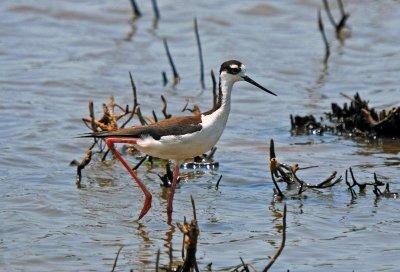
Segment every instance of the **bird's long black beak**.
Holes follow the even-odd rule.
[[[266,92],[271,94],[275,96],[278,96],[275,93],[267,89],[259,84],[249,77],[247,76],[243,76],[242,78],[247,82],[261,89]]]

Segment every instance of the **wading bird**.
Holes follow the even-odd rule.
[[[208,151],[216,145],[226,125],[230,111],[231,105],[231,94],[234,83],[240,81],[245,81],[261,89],[266,92],[276,96],[276,94],[270,91],[259,84],[246,75],[245,66],[240,62],[236,60],[230,60],[225,62],[221,65],[219,77],[219,90],[217,103],[211,110],[204,112],[199,115],[191,116],[174,117],[167,119],[148,125],[131,127],[108,132],[99,132],[86,134],[82,137],[92,137],[104,139],[109,148],[126,169],[145,195],[144,205],[138,219],[139,220],[146,214],[151,207],[152,198],[151,194],[137,176],[136,173],[114,146],[119,143],[132,144],[137,150],[154,157],[173,161],[175,165],[171,187],[171,191],[168,199],[167,206],[168,223],[171,223],[173,207],[173,200],[178,177],[180,164],[185,160],[198,156]]]

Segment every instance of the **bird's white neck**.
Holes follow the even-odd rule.
[[[220,107],[223,112],[227,115],[229,115],[231,102],[231,93],[234,82],[224,79],[220,77],[218,101],[220,103]]]
[[[205,122],[204,125],[209,125],[215,128],[214,132],[218,135],[217,138],[221,135],[226,125],[229,116],[231,105],[231,93],[234,81],[229,78],[226,78],[221,74],[219,84],[219,88],[217,102],[213,109],[207,112],[203,113],[203,117]]]

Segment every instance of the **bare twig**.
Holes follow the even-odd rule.
[[[126,121],[122,124],[120,128],[124,128],[131,120],[134,116],[139,105],[138,101],[137,100],[137,91],[136,86],[133,79],[131,72],[129,72],[131,87],[132,87],[133,103],[133,108],[131,112],[131,114]]]
[[[111,272],[114,272],[115,268],[116,268],[119,255],[123,247],[124,246],[120,246],[120,247],[115,258],[112,268]]]
[[[280,255],[285,245],[286,239],[286,218],[287,212],[286,203],[284,206],[283,219],[282,238],[281,244],[280,246],[265,268],[264,268],[263,272],[265,272],[269,270],[276,260]]]
[[[196,211],[195,203],[192,195],[190,196],[191,200],[192,208],[193,212],[193,216],[194,220],[197,220]]]
[[[158,122],[158,118],[154,110],[153,109],[152,113],[155,124],[156,123]]]
[[[219,184],[222,179],[222,175],[221,174],[216,184],[215,189],[218,190],[219,188]]]
[[[138,106],[136,112],[137,115],[141,124],[143,125],[147,125],[147,123],[143,116],[141,112],[140,106]]]
[[[204,69],[203,56],[201,43],[198,29],[198,25],[197,18],[194,18],[194,28],[196,39],[197,44],[198,48],[199,57],[200,65],[200,80],[202,88],[203,89],[205,89],[204,74]]]
[[[148,155],[147,155],[141,159],[141,160],[135,165],[136,166],[131,169],[134,170],[134,171],[138,169],[146,160],[148,157]]]
[[[240,257],[241,262],[245,272],[250,272],[247,264],[243,261],[242,257]]]
[[[161,98],[163,105],[162,112],[166,120],[167,119],[168,119],[172,117],[172,115],[167,113],[167,102],[164,96],[162,95],[161,94]]]
[[[98,131],[97,128],[95,121],[96,119],[95,120],[94,110],[94,106],[93,101],[89,101],[89,112],[91,120],[91,127],[93,132],[97,132]]]
[[[179,83],[180,79],[179,75],[177,71],[174,63],[168,46],[167,39],[165,38],[164,37],[163,41],[166,52],[168,59],[170,65],[173,73],[174,79],[174,84],[175,84]]]

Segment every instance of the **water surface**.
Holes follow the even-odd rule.
[[[83,190],[75,187],[75,168],[67,166],[71,160],[80,158],[90,142],[73,136],[87,131],[79,119],[87,114],[87,102],[94,99],[97,116],[101,111],[101,105],[111,94],[123,105],[131,102],[131,94],[128,71],[133,71],[143,112],[148,116],[154,108],[160,117],[160,94],[166,95],[170,113],[177,115],[189,96],[205,111],[211,104],[211,80],[207,77],[207,89],[200,95],[198,60],[192,24],[193,16],[198,17],[207,75],[212,68],[217,72],[221,62],[235,57],[247,65],[248,74],[280,95],[273,98],[244,83],[239,83],[234,87],[232,111],[226,130],[218,144],[216,158],[220,164],[219,170],[195,172],[196,178],[188,179],[176,190],[174,222],[191,216],[189,194],[195,196],[200,229],[198,259],[201,270],[212,261],[215,271],[224,271],[240,263],[239,256],[259,268],[266,264],[268,255],[272,255],[280,241],[282,203],[272,204],[272,186],[267,169],[268,144],[270,137],[275,139],[278,157],[284,162],[320,166],[300,173],[302,178],[316,183],[335,170],[342,174],[348,165],[353,167],[360,181],[371,180],[373,171],[390,180],[393,190],[399,190],[400,149],[398,141],[358,141],[330,135],[290,136],[289,113],[321,115],[328,110],[332,101],[346,102],[340,91],[350,95],[357,91],[379,109],[399,104],[400,68],[400,6],[398,1],[345,1],[353,36],[342,45],[336,41],[331,27],[324,18],[332,51],[327,69],[323,64],[323,46],[316,22],[316,13],[321,4],[318,0],[278,1],[158,1],[162,18],[155,29],[150,3],[139,1],[144,17],[132,23],[129,1],[17,1],[3,1],[0,5],[0,110],[1,116],[0,189],[0,271],[110,271],[117,249],[124,244],[116,270],[150,271],[154,269],[155,253],[161,248],[161,263],[167,263],[169,244],[173,245],[175,259],[180,257],[181,233],[166,224],[165,208],[166,198],[157,176],[164,169],[140,167],[139,174],[154,196],[152,209],[140,223],[134,221],[141,207],[142,195],[117,161],[101,163],[97,157],[84,171]],[[400,248],[400,201],[390,199],[375,200],[371,190],[352,203],[345,184],[321,192],[306,192],[308,199],[288,200],[288,230],[285,250],[274,266],[275,271],[398,271]],[[178,86],[164,89],[161,83],[161,71],[170,71],[161,41],[166,36],[182,80]],[[221,173],[223,177],[219,192],[213,188]]]

